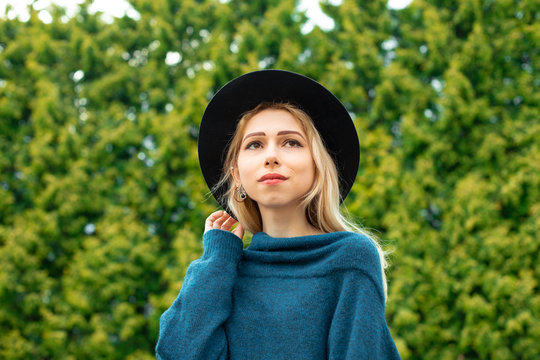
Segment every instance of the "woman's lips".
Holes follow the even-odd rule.
[[[287,180],[285,179],[271,178],[273,179],[269,179],[261,181],[262,184],[267,185],[276,185],[285,181]]]
[[[282,183],[282,182],[287,180],[288,178],[281,174],[277,173],[268,173],[259,178],[258,182],[259,182],[265,185],[276,185]]]

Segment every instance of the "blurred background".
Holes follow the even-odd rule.
[[[175,300],[189,263],[201,255],[204,218],[218,208],[200,173],[196,148],[200,118],[211,96],[229,80],[252,70],[274,68],[298,72],[316,79],[336,94],[353,116],[361,144],[360,170],[345,206],[358,223],[377,232],[391,256],[386,319],[403,359],[540,359],[540,108],[539,75],[540,9],[538,0],[455,0],[371,1],[215,0],[45,1],[0,1],[0,359],[153,359],[161,313]]]

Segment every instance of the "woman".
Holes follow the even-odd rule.
[[[351,118],[341,103],[323,86],[302,75],[280,70],[264,70],[246,74],[228,83],[211,100],[203,116],[199,138],[199,158],[202,172],[213,194],[226,211],[218,211],[207,217],[203,239],[204,251],[202,257],[190,264],[178,297],[160,319],[160,334],[156,350],[158,359],[399,359],[399,355],[389,332],[384,315],[386,297],[385,258],[380,246],[364,231],[348,222],[340,212],[339,206],[351,188],[358,170],[359,154],[358,140]],[[250,246],[243,250],[244,228],[254,234]]]

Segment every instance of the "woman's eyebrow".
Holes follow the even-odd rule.
[[[242,141],[246,141],[244,140],[248,138],[248,137],[257,136],[265,136],[267,135],[263,132],[255,132],[253,133],[247,134]]]
[[[277,136],[281,135],[292,134],[296,134],[303,138],[305,140],[301,133],[297,131],[289,130],[286,130],[278,132]]]
[[[305,141],[305,139],[300,132],[291,130],[282,130],[284,131],[279,131],[277,135],[279,136],[282,135],[292,134],[296,134],[303,138]],[[248,137],[257,136],[265,136],[267,135],[263,132],[255,132],[253,133],[247,134],[242,141],[245,141]]]

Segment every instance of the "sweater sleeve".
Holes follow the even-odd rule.
[[[337,303],[330,326],[328,338],[328,356],[329,360],[346,359],[379,359],[384,360],[401,359],[391,335],[385,319],[385,303],[381,269],[378,252],[373,244],[366,242],[357,242],[344,247],[342,254],[345,262],[351,264],[351,269],[344,272],[338,295]]]
[[[188,267],[181,290],[170,308],[165,311],[160,318],[160,328],[156,351],[157,359],[227,359],[228,348],[224,325],[232,310],[232,290],[237,278],[237,267],[242,255],[243,245],[242,240],[232,233],[224,230],[213,229],[206,232],[203,236],[203,243],[204,249],[202,257],[192,262]]]

